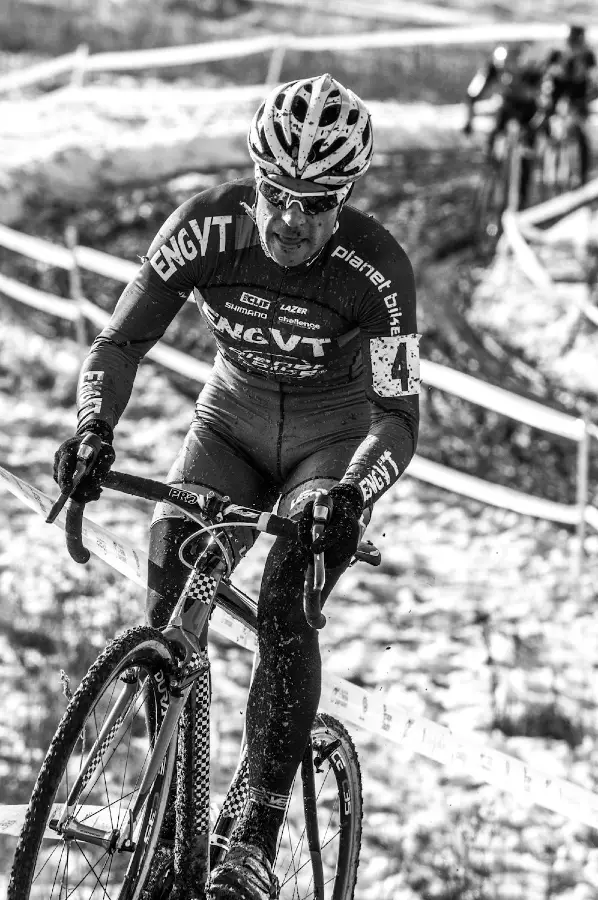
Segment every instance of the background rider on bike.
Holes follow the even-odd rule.
[[[79,384],[77,433],[62,444],[55,457],[55,476],[62,490],[69,487],[82,434],[91,429],[103,437],[102,451],[86,481],[77,487],[74,498],[84,501],[98,499],[103,478],[114,460],[113,431],[128,402],[139,362],[162,335],[192,293],[219,347],[212,373],[199,396],[187,436],[167,478],[170,483],[229,496],[235,503],[279,512],[299,519],[299,540],[276,540],[268,555],[261,586],[258,611],[259,663],[249,696],[246,721],[251,792],[223,863],[213,871],[207,896],[218,899],[265,900],[278,894],[271,866],[287,799],[320,701],[321,667],[317,632],[306,623],[302,605],[304,574],[311,551],[324,552],[327,570],[325,597],[353,557],[360,537],[360,518],[401,475],[415,452],[418,424],[419,363],[414,278],[406,253],[380,224],[347,203],[355,182],[368,170],[374,149],[370,115],[362,101],[328,74],[292,82],[273,89],[255,114],[247,140],[255,175],[198,193],[173,212],[157,234],[138,273],[121,295],[109,324],[95,340],[82,368]],[[150,531],[148,617],[153,626],[164,627],[188,575],[177,554],[181,541],[197,529],[174,508],[159,504]],[[330,521],[315,545],[311,537],[313,497],[316,488],[328,489],[334,505]],[[230,537],[232,557],[238,562],[255,540],[255,532],[243,527]]]
[[[467,119],[463,131],[469,135],[472,131],[476,104],[480,100],[494,93],[500,95],[500,104],[496,112],[493,126],[488,136],[488,159],[492,159],[496,137],[505,131],[508,121],[514,119],[524,126],[528,126],[537,110],[538,94],[542,78],[542,71],[538,59],[533,55],[529,43],[517,47],[497,46],[484,67],[477,71],[467,89]]]
[[[571,24],[564,48],[554,48],[548,55],[541,90],[540,111],[534,123],[538,128],[545,127],[550,134],[550,118],[554,113],[560,100],[566,98],[574,115],[580,150],[580,176],[582,185],[586,183],[590,167],[590,148],[585,124],[589,114],[589,102],[596,94],[596,86],[594,80],[596,69],[596,56],[586,41],[585,27]]]

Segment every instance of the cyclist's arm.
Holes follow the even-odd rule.
[[[469,105],[473,109],[474,105],[494,83],[497,79],[497,69],[493,62],[490,62],[485,68],[478,71],[470,83],[467,90],[467,97]]]
[[[365,367],[366,393],[371,405],[371,422],[369,432],[356,451],[342,480],[358,485],[366,503],[371,506],[403,473],[414,454],[417,443],[419,420],[419,335],[417,331],[415,285],[411,264],[403,250],[388,236],[394,245],[392,256],[385,260],[385,268],[391,284],[381,292],[373,288],[362,303],[363,317],[360,326]]]
[[[177,262],[167,280],[163,279],[168,254],[161,248],[168,247],[173,255],[176,248],[176,234],[180,237],[181,229],[189,215],[188,208],[193,201],[188,201],[172,214],[155,237],[137,275],[124,290],[109,322],[94,341],[84,362],[80,373],[77,400],[79,430],[93,421],[100,421],[114,428],[128,403],[139,363],[162,336],[199,280],[197,261],[199,253],[192,260],[183,256],[179,247]]]

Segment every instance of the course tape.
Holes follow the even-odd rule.
[[[460,774],[466,774],[514,795],[522,802],[532,803],[561,814],[575,821],[598,828],[598,795],[571,782],[542,773],[521,760],[481,744],[475,735],[459,738],[448,728],[423,717],[415,717],[399,707],[385,703],[383,698],[324,670],[320,708],[393,743],[443,765]],[[89,520],[84,519],[84,541],[92,552],[138,584],[145,585],[147,555]],[[45,516],[51,505],[49,497],[0,466],[0,482],[35,511]],[[216,609],[211,624],[217,633],[252,651],[256,649],[255,634],[232,617]],[[55,522],[64,528],[64,512]]]
[[[0,79],[0,93],[45,80],[75,69],[85,72],[130,71],[159,67],[172,67],[217,60],[237,58],[283,50],[314,52],[327,51],[347,52],[345,51],[397,47],[414,47],[487,44],[491,46],[498,41],[563,41],[567,34],[566,24],[504,22],[474,25],[388,29],[371,32],[318,36],[308,36],[280,33],[244,38],[134,51],[100,52],[83,57],[77,52],[42,63],[23,71],[9,73]],[[598,33],[597,27],[590,27],[587,32],[590,43],[596,40]]]

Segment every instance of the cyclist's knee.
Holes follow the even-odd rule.
[[[164,627],[167,623],[173,608],[185,584],[189,571],[179,558],[179,548],[183,541],[192,536],[197,530],[197,525],[189,520],[176,517],[164,517],[152,523],[150,530],[148,578],[148,590],[146,604],[146,611],[149,624],[158,628]]]

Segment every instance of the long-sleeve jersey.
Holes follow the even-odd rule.
[[[370,432],[357,448],[344,479],[359,484],[366,500],[375,499],[400,476],[415,451],[418,424],[419,358],[413,271],[405,253],[388,231],[372,218],[347,205],[341,212],[334,235],[315,260],[298,266],[282,268],[266,255],[249,212],[256,198],[253,179],[243,179],[202,192],[179,207],[161,227],[137,275],[123,292],[109,323],[94,342],[81,371],[78,397],[79,429],[96,419],[115,427],[129,399],[139,361],[159,339],[192,293],[229,370],[281,395],[299,392],[316,397],[323,389],[352,396],[358,382],[371,406]]]

